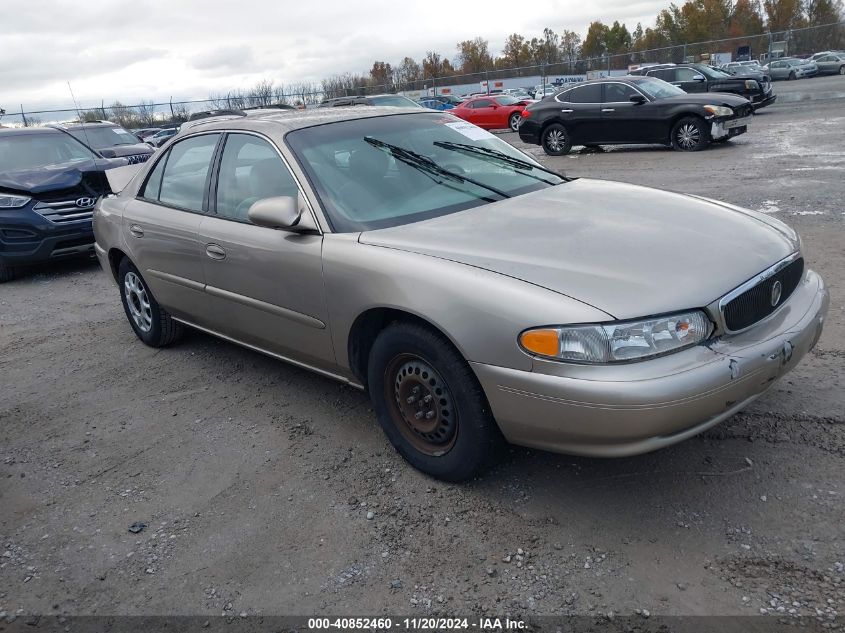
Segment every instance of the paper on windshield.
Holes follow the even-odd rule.
[[[470,123],[463,121],[458,122],[451,122],[444,124],[447,126],[466,137],[472,140],[484,140],[494,138],[494,135],[487,131]]]

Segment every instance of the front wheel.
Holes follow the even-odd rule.
[[[14,279],[17,275],[17,271],[15,267],[0,262],[0,283],[8,282]]]
[[[138,338],[146,344],[153,347],[163,347],[176,341],[183,334],[183,326],[174,320],[157,302],[137,268],[130,262],[128,258],[124,258],[119,265],[118,276],[122,302],[129,323]]]
[[[699,151],[707,147],[710,141],[710,136],[704,121],[697,117],[685,117],[677,122],[673,128],[672,133],[672,145],[675,150],[682,151]]]
[[[511,130],[515,132],[517,131],[521,120],[521,116],[519,112],[515,112],[510,115],[508,121],[508,125]]]
[[[378,335],[370,353],[368,365],[368,390],[380,423],[391,444],[414,467],[436,478],[451,481],[463,481],[480,473],[498,454],[503,441],[482,388],[469,365],[446,339],[434,331],[418,324],[398,322],[389,326]]]
[[[565,127],[559,123],[553,123],[544,130],[541,137],[541,144],[546,154],[553,156],[558,156],[566,154],[571,150],[571,139]]]
[[[790,72],[789,77],[788,75],[788,80],[796,80],[796,75],[794,72]]]
[[[844,65],[839,68],[839,74],[841,75],[845,75],[845,65]]]

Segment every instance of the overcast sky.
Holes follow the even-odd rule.
[[[668,0],[533,0],[524,3],[511,0],[132,0],[25,0],[21,2],[0,1],[0,107],[12,110],[72,105],[67,81],[83,107],[119,99],[128,104],[141,99],[206,98],[208,94],[249,87],[264,77],[279,83],[321,79],[335,73],[367,71],[375,59],[396,63],[406,54],[418,60],[430,49],[452,59],[457,41],[481,35],[489,40],[492,54],[499,54],[506,36],[514,31],[530,37],[540,35],[543,27],[575,30],[583,36],[590,20],[623,21],[632,30],[638,21],[651,25],[658,10],[668,5]]]

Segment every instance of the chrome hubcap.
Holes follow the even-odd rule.
[[[132,272],[126,274],[124,281],[124,293],[127,305],[129,309],[130,315],[137,328],[143,332],[147,332],[151,329],[152,323],[152,317],[151,308],[147,292],[139,276]]]
[[[553,151],[560,151],[564,145],[565,139],[565,135],[561,131],[557,130],[553,130],[547,134],[547,144],[549,148]]]
[[[700,133],[697,126],[690,124],[684,124],[678,131],[677,136],[678,144],[685,149],[691,149],[697,146],[700,140]]]

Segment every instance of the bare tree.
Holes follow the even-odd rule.
[[[148,126],[152,125],[156,121],[155,110],[155,105],[153,100],[146,101],[142,101],[137,105],[133,107],[138,121],[141,125]]]

